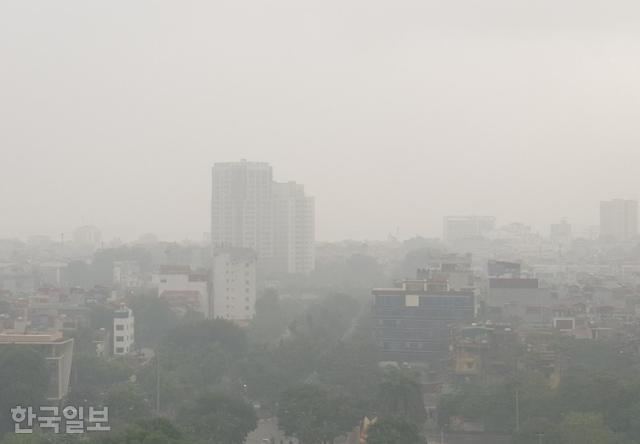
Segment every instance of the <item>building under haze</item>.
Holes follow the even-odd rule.
[[[571,225],[566,221],[564,220],[558,223],[550,225],[550,240],[557,244],[561,244],[565,245],[569,243],[571,239],[572,230]]]
[[[315,263],[314,245],[315,219],[314,198],[305,195],[304,186],[293,182],[273,183],[274,225],[274,257],[276,270],[292,273],[305,273],[314,269]]]
[[[273,256],[273,231],[272,186],[273,182],[272,168],[269,164],[261,162],[250,162],[244,161],[237,162],[216,163],[212,170],[211,236],[212,244],[216,246],[224,246],[250,248],[256,251],[261,260],[271,260]]]
[[[495,229],[495,218],[488,216],[446,216],[443,222],[443,236],[445,241],[451,243],[458,241],[483,237],[487,234]]]
[[[113,325],[113,355],[125,355],[131,352],[135,339],[135,320],[132,310],[124,305],[122,305],[119,309],[114,312]]]
[[[243,161],[237,162],[216,163],[212,170],[211,239],[213,247],[226,247],[249,248],[255,250],[260,266],[270,271],[290,273],[305,273],[311,271],[315,264],[314,254],[315,242],[314,199],[305,195],[303,186],[294,182],[278,183],[273,181],[272,167],[268,163]]]
[[[638,204],[636,200],[615,199],[607,201],[600,201],[600,239],[610,241],[626,241],[637,237],[638,233]]]
[[[444,287],[438,283],[433,284],[426,280],[407,280],[399,288],[373,288],[373,315],[375,322],[375,334],[381,353],[381,359],[385,361],[428,362],[436,363],[448,356],[452,328],[471,322],[475,315],[475,297],[473,291],[449,291],[445,282]]]
[[[224,247],[214,249],[212,272],[212,310],[209,317],[226,319],[242,325],[248,324],[255,315],[256,289],[256,255],[253,249],[232,247]]]
[[[190,311],[199,313],[208,319],[210,312],[210,298],[208,288],[208,277],[206,271],[194,271],[189,266],[181,265],[162,265],[158,271],[152,275],[152,283],[158,290],[158,297],[167,301],[172,310],[177,313],[183,315]]]

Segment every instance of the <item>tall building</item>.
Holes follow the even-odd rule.
[[[239,162],[216,163],[212,170],[212,197],[211,238],[213,246],[228,246],[246,248],[250,248],[256,251],[261,259],[270,260],[273,256],[272,183],[272,169],[269,164],[261,162],[248,162],[244,160]]]
[[[637,237],[638,233],[638,203],[634,200],[615,199],[607,201],[600,201],[600,238],[604,240],[615,241],[625,241]]]
[[[245,248],[223,247],[214,250],[212,273],[213,301],[210,317],[230,320],[242,325],[247,324],[255,315],[256,287],[256,256],[253,250]]]
[[[314,245],[315,220],[314,203],[314,198],[306,196],[304,192],[304,186],[293,182],[273,183],[274,225],[274,258],[276,270],[292,273],[306,273],[314,269],[315,264]]]
[[[314,199],[305,195],[303,186],[294,182],[278,183],[273,181],[272,167],[268,163],[243,161],[237,162],[216,163],[212,170],[211,242],[214,248],[226,247],[249,248],[256,251],[259,265],[263,268],[271,271],[293,273],[311,271],[315,265],[314,250],[315,235],[314,216]]]
[[[486,216],[448,216],[444,218],[443,229],[443,237],[446,242],[454,242],[462,240],[472,239],[482,237],[491,231],[495,229],[495,218]]]

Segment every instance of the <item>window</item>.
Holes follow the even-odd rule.
[[[121,331],[124,330],[124,325],[123,325],[119,324],[121,325],[116,325],[116,329],[117,331]]]
[[[122,336],[116,336],[116,342],[122,342],[124,341],[124,337]]]

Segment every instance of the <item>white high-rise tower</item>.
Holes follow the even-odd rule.
[[[244,160],[239,162],[216,163],[212,170],[211,242],[214,248],[232,247],[253,249],[257,254],[259,267],[267,270],[286,273],[305,273],[313,270],[315,263],[315,226],[314,199],[305,195],[303,186],[294,182],[278,183],[273,181],[272,167],[268,163],[258,162],[249,162]]]

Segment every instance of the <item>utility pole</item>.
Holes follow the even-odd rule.
[[[515,389],[515,404],[516,424],[516,432],[519,432],[520,428],[520,421],[519,400],[519,389]]]
[[[159,354],[157,348],[155,352],[156,366],[156,413],[159,417],[160,415],[160,375]]]

